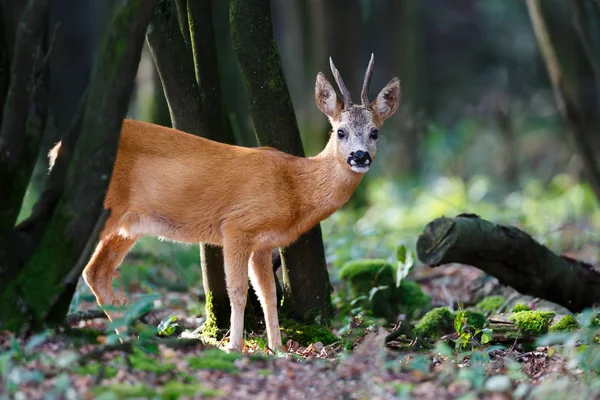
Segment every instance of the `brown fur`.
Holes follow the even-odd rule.
[[[269,343],[272,348],[281,348],[281,343],[276,306],[276,296],[270,256],[272,248],[287,246],[319,222],[328,217],[346,202],[362,179],[363,174],[353,171],[339,152],[335,131],[337,124],[352,125],[337,106],[329,113],[324,110],[335,128],[326,147],[319,155],[311,158],[294,157],[271,148],[247,148],[222,144],[176,130],[133,120],[124,120],[114,170],[104,204],[111,213],[100,236],[99,244],[82,274],[101,305],[126,304],[124,293],[114,294],[112,279],[117,276],[116,269],[138,238],[144,235],[160,236],[173,241],[209,243],[223,247],[227,285],[232,308],[230,348],[241,349],[243,338],[243,317],[249,276],[257,293],[265,314]],[[330,104],[338,104],[335,93],[323,76],[317,81],[317,104],[320,96],[318,85],[325,85]],[[369,112],[378,127],[384,118]],[[52,165],[58,153],[59,143],[50,155]],[[118,315],[108,312],[112,320]]]

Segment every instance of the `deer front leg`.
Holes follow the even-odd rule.
[[[124,237],[117,234],[112,234],[102,238],[99,242],[94,253],[83,272],[83,277],[95,296],[100,306],[109,305],[121,306],[126,304],[127,300],[125,296],[122,287],[119,295],[115,294],[112,284],[113,278],[119,276],[116,270],[127,253],[136,241],[138,237]],[[121,317],[121,313],[110,311],[112,312],[105,311],[111,322]]]
[[[247,299],[248,283],[248,261],[250,253],[249,246],[238,240],[226,240],[223,246],[225,274],[228,294],[230,299],[231,311],[230,342],[229,348],[233,350],[242,351],[244,325],[244,311]]]
[[[250,279],[260,301],[264,314],[267,329],[269,348],[283,350],[278,320],[277,307],[277,297],[275,283],[272,266],[271,249],[255,250],[250,257],[249,267],[250,275]]]

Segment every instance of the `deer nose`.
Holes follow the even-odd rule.
[[[352,155],[352,159],[358,164],[370,164],[371,160],[371,158],[368,152],[361,151],[357,151]]]

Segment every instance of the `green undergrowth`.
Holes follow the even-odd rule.
[[[280,322],[280,330],[287,338],[295,341],[304,346],[315,343],[320,342],[325,345],[331,344],[340,340],[336,335],[334,335],[328,327],[302,324],[290,319],[282,319]]]
[[[393,321],[400,314],[404,314],[410,319],[431,306],[431,297],[425,294],[417,283],[405,280],[401,281],[400,286],[396,286],[396,268],[385,259],[364,259],[351,261],[345,264],[340,272],[340,278],[348,284],[351,298],[355,307],[359,302],[363,310],[376,317],[381,317]]]

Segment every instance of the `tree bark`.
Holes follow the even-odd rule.
[[[149,27],[146,37],[164,89],[171,117],[173,127],[188,133],[194,134],[216,140],[216,132],[211,131],[204,116],[200,94],[195,76],[193,61],[189,50],[186,46],[181,33],[174,3],[170,1],[163,1],[158,6]]]
[[[49,0],[31,0],[27,4],[17,28],[15,48],[11,65],[10,84],[5,103],[0,131],[0,186],[6,195],[0,196],[0,236],[4,236],[14,228],[25,192],[34,167],[45,125],[47,101],[43,98],[47,95],[46,81],[47,77],[45,35],[47,29]]]
[[[230,4],[230,17],[233,46],[243,77],[257,139],[260,145],[270,146],[297,156],[304,156],[302,143],[276,44],[274,39],[269,0],[232,0]],[[330,297],[331,288],[325,258],[320,226],[318,225],[281,252],[284,282],[284,297],[282,309],[293,318],[309,323],[328,324],[332,313]]]
[[[5,102],[9,87],[10,81],[10,60],[8,50],[8,36],[6,32],[8,27],[5,21],[4,11],[0,3],[0,127],[2,123],[3,115],[1,111],[4,110]]]
[[[510,286],[522,293],[554,302],[563,306],[573,312],[579,312],[584,309],[600,303],[600,274],[589,265],[570,258],[558,256],[544,246],[538,243],[526,233],[514,227],[497,225],[470,214],[464,214],[453,218],[439,218],[429,223],[419,237],[417,243],[417,255],[422,262],[433,267],[450,263],[460,263],[474,266],[495,277],[503,284]]]
[[[233,143],[233,134],[223,118],[218,68],[214,38],[210,0],[183,1],[179,0],[176,5],[173,1],[164,1],[158,9],[150,26],[147,39],[163,84],[174,128],[213,140],[226,143]],[[200,253],[203,282],[206,298],[206,329],[211,331],[215,328],[225,330],[230,326],[230,306],[224,275],[222,248],[200,244]],[[252,328],[254,320],[252,310],[246,309],[247,327]],[[188,29],[187,34],[181,31],[181,27]],[[186,45],[186,36],[190,44]]]
[[[9,282],[0,294],[0,324],[4,329],[19,330],[26,326],[37,330],[47,323],[62,323],[66,314],[68,302],[61,294],[77,279],[90,256],[107,214],[103,207],[103,200],[109,184],[118,145],[122,123],[126,114],[146,30],[157,0],[130,0],[120,2],[114,8],[109,25],[102,40],[91,76],[88,99],[83,117],[80,137],[75,147],[62,149],[57,162],[65,163],[69,158],[64,194],[60,199],[38,247],[31,258],[16,277]]]

